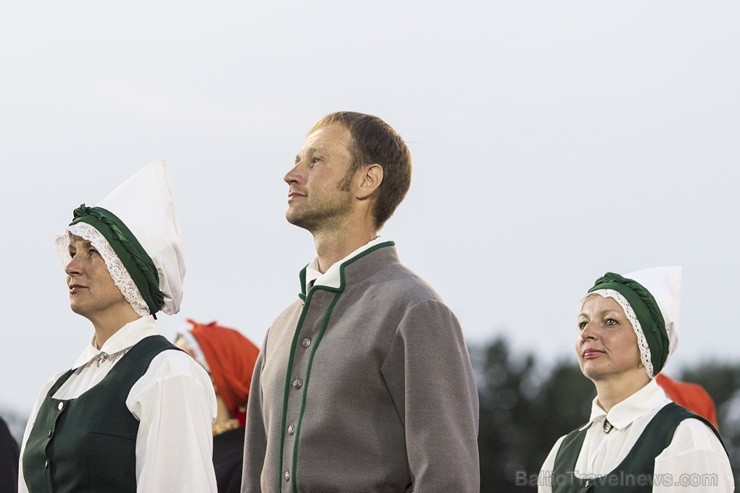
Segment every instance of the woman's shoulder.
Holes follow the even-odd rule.
[[[188,387],[193,385],[211,387],[211,380],[208,374],[190,355],[174,347],[171,349],[163,350],[151,360],[145,372],[132,388],[130,395],[137,395],[155,387],[183,386]]]
[[[698,418],[685,418],[677,427],[674,436],[673,441],[679,441],[687,447],[694,449],[714,450],[723,449],[721,442],[714,430],[707,424],[707,423]]]
[[[211,380],[207,372],[188,354],[178,349],[172,349],[160,352],[151,361],[145,373],[133,386],[130,391],[128,400],[134,402],[144,398],[149,395],[179,394],[184,393],[192,394],[204,391],[209,395],[213,393]]]
[[[146,373],[151,377],[158,376],[163,378],[181,376],[186,376],[198,378],[205,378],[210,381],[207,373],[190,355],[179,349],[174,348],[162,351],[153,358]]]
[[[734,481],[728,455],[721,441],[710,426],[700,419],[689,417],[680,422],[676,428],[670,444],[655,460],[655,476],[670,477],[667,473],[671,473],[672,477],[685,478],[692,480],[691,486],[702,486],[701,491],[734,491]],[[694,480],[702,482],[695,485]]]

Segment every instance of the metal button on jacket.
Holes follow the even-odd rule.
[[[59,411],[62,411],[64,408],[64,402],[59,402],[57,407]]]
[[[295,427],[292,425],[290,425],[287,430],[289,435],[293,435],[295,432]]]
[[[290,473],[289,471],[285,471],[284,474],[284,478],[286,482],[289,482],[290,480]]]
[[[305,338],[301,341],[301,345],[303,348],[307,348],[311,345],[311,341],[312,342],[310,338]]]
[[[301,388],[303,384],[303,381],[300,379],[295,379],[292,384],[293,388],[297,390]]]

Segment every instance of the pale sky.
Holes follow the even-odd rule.
[[[181,313],[160,318],[163,334],[172,338],[189,317],[236,327],[260,345],[272,319],[298,294],[298,271],[314,257],[311,235],[285,222],[287,187],[282,180],[311,125],[323,115],[341,109],[380,115],[405,138],[415,158],[411,191],[380,234],[396,242],[401,260],[431,283],[456,313],[471,345],[505,335],[515,351],[534,352],[545,361],[574,356],[576,304],[597,277],[610,270],[623,273],[659,265],[683,265],[685,278],[680,344],[668,371],[713,358],[737,362],[740,339],[732,309],[738,304],[740,181],[740,3],[733,1],[386,1],[168,2],[160,1],[47,1],[4,3],[1,8],[0,159],[4,267],[0,292],[5,321],[0,363],[0,405],[29,412],[42,385],[56,372],[70,367],[92,335],[90,322],[70,312],[63,271],[52,242],[81,203],[94,205],[119,183],[152,160],[165,159],[169,165],[188,267]]]

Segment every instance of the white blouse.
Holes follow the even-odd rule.
[[[616,405],[607,414],[597,403],[597,399],[593,400],[590,421],[580,429],[588,428],[585,439],[577,460],[574,473],[579,478],[604,476],[616,468],[628,454],[652,418],[670,401],[655,381],[651,380],[647,385],[628,398]],[[655,459],[652,492],[734,492],[734,480],[728,457],[721,443],[712,431],[702,422],[696,419],[686,419],[679,424],[669,446]],[[548,493],[552,491],[552,472],[556,455],[565,436],[557,441],[544,462],[538,478],[538,493]],[[605,418],[614,426],[607,434],[604,429]]]
[[[136,475],[138,492],[217,492],[212,459],[212,425],[217,409],[215,395],[210,376],[185,352],[171,350],[162,352],[153,358],[147,372],[132,386],[125,404],[139,423],[136,445]],[[146,337],[160,334],[152,316],[147,316],[127,324],[118,331],[98,350],[91,340],[73,366],[75,371],[53,396],[57,399],[75,399],[100,382],[131,347]],[[64,372],[60,372],[49,380],[42,390],[32,411],[23,437],[19,473],[19,493],[29,493],[23,475],[23,451],[40,406],[52,386]]]

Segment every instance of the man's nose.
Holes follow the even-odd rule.
[[[284,176],[284,181],[289,184],[296,183],[300,182],[301,177],[300,168],[300,162],[296,162],[288,171]]]

